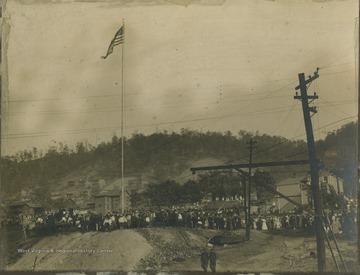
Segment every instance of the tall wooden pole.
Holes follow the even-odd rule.
[[[125,210],[125,208],[124,181],[124,68],[123,64],[124,58],[124,43],[123,42],[122,47],[122,63],[121,84],[121,210],[123,214]],[[124,18],[123,21],[123,35],[125,38],[125,33]]]
[[[242,175],[243,186],[244,198],[244,202],[243,207],[244,205],[245,219],[245,228],[247,233],[248,231],[248,222],[249,224],[248,217],[248,211],[247,200],[248,202],[247,196],[248,198],[247,194],[248,184],[246,179],[244,175]],[[246,239],[248,240],[249,235],[246,235]]]
[[[314,202],[315,218],[315,225],[316,233],[317,249],[318,271],[322,273],[325,269],[325,239],[322,222],[323,212],[323,205],[320,187],[319,184],[318,168],[316,154],[314,137],[310,112],[316,113],[316,109],[309,107],[309,99],[312,100],[319,98],[317,95],[311,96],[307,96],[307,87],[306,85],[310,83],[314,80],[319,76],[317,70],[314,75],[307,80],[306,81],[303,73],[298,75],[299,85],[295,88],[300,90],[302,96],[295,96],[294,99],[300,99],[302,103],[303,113],[304,119],[307,138],[308,151],[310,163],[311,177],[311,186],[312,194]]]
[[[250,241],[250,237],[251,221],[251,194],[252,174],[252,159],[253,149],[257,147],[253,145],[257,143],[257,142],[252,139],[246,143],[250,146],[246,148],[250,150],[249,157],[249,162],[248,179],[247,184],[248,182],[247,194],[248,198],[247,201],[248,205],[247,210],[247,217],[246,234],[246,238],[249,242]]]

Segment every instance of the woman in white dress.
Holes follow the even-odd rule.
[[[268,230],[267,223],[266,224],[266,219],[264,217],[261,219],[262,223],[262,230]]]
[[[274,226],[276,229],[280,229],[281,227],[281,223],[279,217],[275,217],[274,220]]]
[[[334,236],[339,237],[341,228],[341,224],[339,220],[339,218],[336,218],[332,225],[332,229]]]

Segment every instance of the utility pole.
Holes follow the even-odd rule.
[[[250,146],[246,148],[250,150],[249,157],[248,181],[246,181],[247,185],[247,194],[248,198],[247,201],[248,205],[247,210],[247,215],[246,234],[246,238],[249,242],[250,241],[250,237],[251,219],[251,183],[252,175],[251,177],[252,171],[252,159],[253,149],[257,148],[254,144],[258,143],[252,139],[246,143]]]
[[[313,76],[308,76],[310,77],[306,80],[303,72],[298,75],[299,85],[295,89],[296,91],[300,89],[301,95],[299,96],[297,91],[295,97],[293,98],[301,100],[302,104],[307,140],[309,159],[310,163],[311,177],[311,186],[312,194],[314,202],[315,218],[315,225],[317,245],[317,249],[318,271],[322,273],[325,269],[325,238],[322,227],[323,205],[320,187],[319,186],[318,167],[316,155],[315,144],[312,125],[310,112],[315,114],[317,111],[315,107],[309,107],[309,103],[310,103],[316,99],[319,99],[315,92],[313,96],[307,96],[307,84],[310,84],[311,82],[319,77],[318,68]]]
[[[247,196],[247,181],[244,175],[245,174],[240,174],[242,175],[243,183],[244,200],[243,208],[245,213],[245,223],[246,229],[247,231],[249,220],[248,222],[248,218],[247,201],[248,201]],[[246,238],[247,240],[247,235]]]

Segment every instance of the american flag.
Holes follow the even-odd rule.
[[[113,52],[113,48],[118,45],[122,44],[124,41],[124,26],[122,26],[117,32],[111,42],[108,48],[107,52],[105,56],[102,56],[103,59],[105,59]]]

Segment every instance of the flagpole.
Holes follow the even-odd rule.
[[[124,92],[123,94],[124,86],[124,69],[123,65],[124,55],[124,44],[126,43],[122,43],[122,59],[121,63],[122,67],[121,80],[121,205],[122,209],[121,210],[123,214],[125,210],[125,203],[124,198],[125,200],[124,191],[124,131],[123,133],[124,128],[123,123],[124,125]],[[123,37],[125,37],[125,33],[124,18],[123,21]]]
[[[121,28],[117,31],[108,48],[107,52],[105,56],[101,56],[102,59],[105,59],[112,53],[115,46],[122,44],[122,48],[121,73],[121,202],[121,210],[123,214],[125,210],[125,205],[124,184],[125,186],[124,179],[124,125],[124,91],[123,93],[124,87],[124,68],[123,64],[124,56],[124,35],[125,31],[124,26],[124,18],[123,20],[123,24]]]

